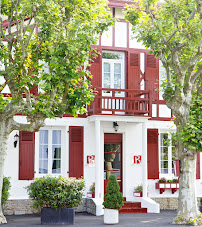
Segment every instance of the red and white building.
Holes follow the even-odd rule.
[[[116,174],[122,192],[127,201],[141,202],[142,207],[146,207],[148,212],[159,212],[160,205],[164,208],[174,208],[178,195],[178,190],[172,190],[170,186],[161,186],[166,188],[162,190],[156,188],[156,184],[160,178],[164,177],[168,180],[175,178],[173,162],[176,158],[172,145],[167,146],[164,139],[171,138],[171,132],[175,131],[175,124],[170,121],[172,116],[171,110],[167,108],[161,93],[157,91],[164,77],[164,70],[160,63],[142,44],[137,42],[133,37],[131,26],[124,18],[123,8],[126,2],[111,0],[109,4],[113,17],[120,19],[108,31],[104,33],[95,47],[100,53],[90,68],[93,75],[92,85],[99,91],[91,105],[87,107],[89,113],[75,118],[67,116],[53,120],[49,119],[45,121],[46,125],[37,133],[13,131],[10,135],[8,145],[8,153],[5,168],[5,176],[11,176],[12,187],[10,193],[10,200],[27,200],[28,196],[25,187],[30,184],[33,178],[42,176],[47,174],[56,176],[60,175],[72,177],[79,177],[83,176],[86,182],[86,188],[85,197],[87,197],[90,186],[95,182],[95,196],[93,200],[96,205],[96,216],[103,213],[102,204],[107,182],[110,174]],[[197,164],[197,196],[201,198],[200,160],[200,155],[198,155]],[[143,185],[143,197],[133,197],[134,188],[139,185]],[[15,148],[13,144],[16,132],[19,136],[19,142]],[[25,117],[16,115],[15,119],[20,122],[25,122]],[[9,93],[7,86],[0,93]],[[169,207],[169,203],[173,203],[174,205]],[[0,83],[4,82],[0,78]]]

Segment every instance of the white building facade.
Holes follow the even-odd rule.
[[[108,31],[104,33],[95,47],[100,53],[92,65],[90,70],[94,76],[92,81],[93,85],[99,92],[92,104],[87,107],[89,113],[76,117],[66,116],[52,120],[47,118],[45,127],[41,128],[39,132],[33,133],[14,131],[10,134],[8,145],[8,153],[6,161],[4,175],[11,177],[10,201],[25,201],[29,199],[25,187],[31,183],[31,179],[49,174],[55,176],[61,175],[78,177],[83,176],[86,182],[85,198],[89,197],[89,188],[95,181],[95,196],[92,200],[96,207],[96,215],[103,215],[102,203],[107,182],[110,174],[116,175],[122,192],[127,201],[140,202],[142,207],[146,207],[148,212],[158,213],[161,209],[175,209],[178,195],[177,182],[174,186],[169,184],[156,185],[161,177],[170,180],[175,179],[173,161],[176,157],[172,143],[166,145],[166,139],[171,137],[171,133],[175,131],[175,125],[171,120],[172,114],[162,97],[161,91],[157,92],[164,77],[164,71],[159,61],[140,43],[135,40],[131,31],[131,26],[124,18],[123,8],[126,1],[110,1],[109,6],[113,17],[120,19]],[[200,174],[200,155],[198,155],[197,164],[197,197],[201,197],[200,187],[201,183]],[[134,196],[134,188],[139,185],[143,185],[142,197]],[[17,146],[14,148],[14,137],[17,133],[20,137]],[[16,121],[25,122],[27,117],[15,116]],[[0,93],[9,93],[7,86]]]

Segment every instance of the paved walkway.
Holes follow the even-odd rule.
[[[129,226],[142,227],[140,226],[150,227],[154,227],[159,226],[166,227],[170,226],[171,227],[177,226],[179,227],[179,225],[171,225],[173,219],[176,215],[176,211],[161,211],[161,213],[159,214],[120,214],[119,219],[119,224],[115,225],[116,227]],[[12,226],[37,226],[41,225],[40,220],[40,215],[32,214],[34,215],[23,215],[7,216],[7,219],[8,223],[5,227]],[[96,217],[96,216],[90,214],[84,213],[77,213],[75,216],[75,225],[73,226],[91,226],[89,227],[98,226],[113,226],[111,225],[104,225],[103,218],[103,216]],[[50,227],[55,226],[57,225],[51,225],[52,226]],[[73,225],[69,225],[67,226],[71,226]]]

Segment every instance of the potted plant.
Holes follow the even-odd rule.
[[[138,185],[138,186],[134,188],[134,193],[132,194],[136,197],[142,197],[142,185]]]
[[[10,181],[10,177],[3,177],[3,181],[2,192],[2,196],[1,205],[3,209],[4,204],[5,204],[9,197],[9,190],[11,186]]]
[[[93,182],[93,183],[90,187],[89,192],[91,193],[89,193],[91,196],[91,198],[95,198],[95,182]]]
[[[103,204],[105,209],[104,210],[104,223],[107,224],[117,224],[119,221],[119,211],[124,204],[123,201],[123,196],[121,192],[120,191],[119,192],[120,188],[115,175],[110,175],[109,178],[109,182],[108,182],[106,190],[107,192],[104,197],[104,201]]]
[[[83,192],[85,187],[85,183],[83,179],[70,178],[59,176],[60,177],[45,176],[37,178],[27,188],[28,193],[30,198],[34,200],[33,207],[36,208],[41,207],[41,224],[53,224],[57,225],[68,224],[74,224],[74,217],[75,213],[74,208],[81,204],[83,200]]]
[[[166,183],[167,182],[166,178],[160,178],[158,182],[161,183]]]

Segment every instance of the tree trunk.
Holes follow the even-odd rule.
[[[184,154],[181,154],[180,161],[180,171],[179,188],[178,207],[177,214],[178,218],[181,217],[181,222],[185,224],[187,224],[190,220],[190,218],[195,218],[199,217],[199,211],[197,206],[196,191],[196,152],[191,151],[187,151],[185,150]]]
[[[4,171],[4,166],[7,153],[7,142],[9,134],[7,131],[6,124],[4,122],[0,122],[0,200],[1,202],[2,194],[3,177]],[[3,216],[2,207],[0,203],[0,224],[4,224],[8,222],[7,221],[4,215]]]

